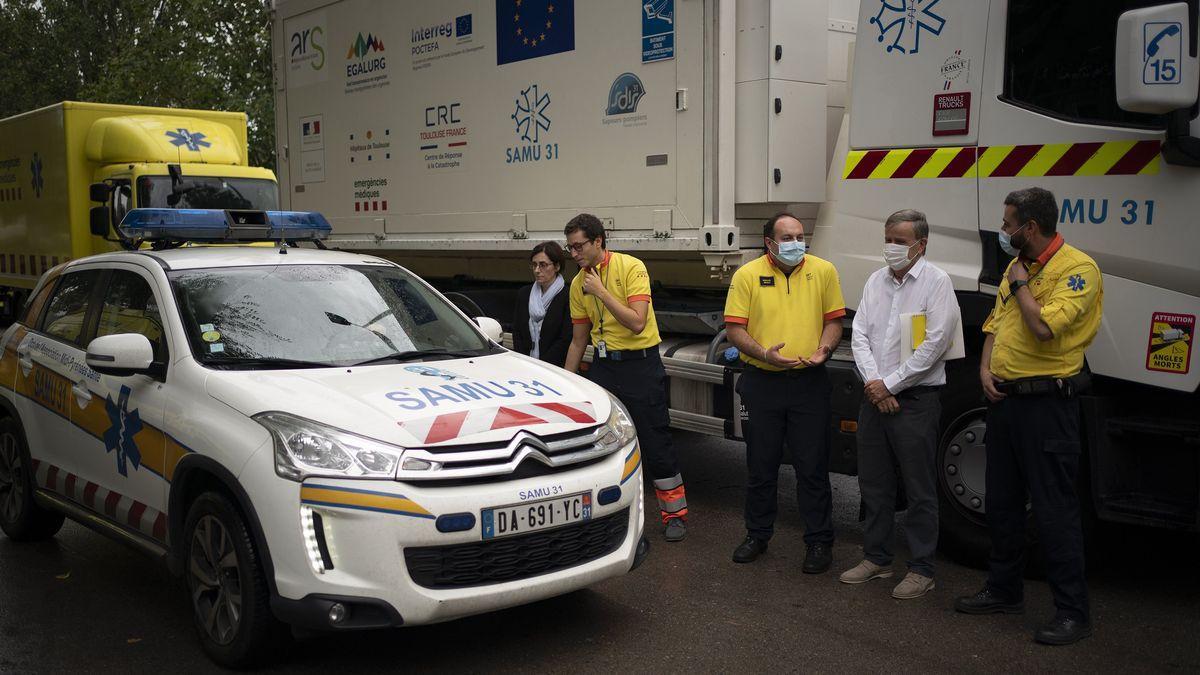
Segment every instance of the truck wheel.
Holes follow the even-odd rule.
[[[939,445],[936,464],[939,501],[939,547],[958,563],[979,567],[986,565],[990,548],[990,539],[985,520],[984,509],[986,454],[984,443],[986,427],[986,408],[969,409],[957,416],[943,431]]]
[[[10,418],[0,419],[0,527],[9,538],[15,541],[37,541],[52,537],[61,529],[65,517],[60,513],[45,509],[37,505],[34,499],[34,478],[30,458],[23,434],[16,422]]]
[[[184,531],[187,588],[191,599],[195,625],[204,651],[218,664],[234,669],[260,664],[276,656],[288,634],[285,626],[276,620],[269,607],[269,590],[254,541],[239,511],[226,496],[217,492],[206,492],[196,499],[189,510]]]

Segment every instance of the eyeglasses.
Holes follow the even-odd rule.
[[[537,271],[543,269],[548,269],[553,267],[553,263],[545,262],[532,262],[528,265],[532,271]]]
[[[571,244],[573,243],[564,243],[564,248],[571,252],[576,253],[580,252],[585,245],[589,244],[592,240]]]

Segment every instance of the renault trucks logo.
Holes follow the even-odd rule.
[[[879,0],[880,6],[878,13],[868,21],[880,31],[876,41],[882,43],[890,38],[891,43],[886,46],[887,53],[914,54],[919,52],[922,33],[927,33],[935,37],[940,35],[946,23],[945,19],[931,11],[941,0]]]
[[[169,142],[176,147],[186,147],[189,151],[198,152],[202,147],[205,148],[211,147],[211,142],[205,140],[206,134],[199,132],[191,132],[185,128],[178,128],[177,130],[164,132],[170,140]]]
[[[31,187],[34,191],[36,196],[40,198],[44,185],[44,181],[42,173],[42,162],[38,153],[34,153],[30,164],[31,174]]]
[[[351,46],[347,55],[347,59],[362,59],[372,52],[380,52],[384,51],[384,45],[382,41],[369,33],[365,39],[360,32],[355,41]]]
[[[618,115],[636,112],[639,101],[645,93],[643,83],[635,74],[626,72],[617,77],[612,84],[609,91],[606,115]]]
[[[132,464],[135,470],[140,467],[141,455],[134,438],[144,427],[137,409],[129,410],[128,405],[131,390],[130,386],[122,385],[120,389],[117,402],[113,401],[111,395],[106,397],[105,408],[111,425],[104,433],[103,438],[107,452],[116,452],[118,474],[128,477],[127,464]]]

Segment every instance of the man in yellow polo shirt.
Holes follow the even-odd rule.
[[[665,371],[657,348],[661,341],[651,301],[650,279],[644,264],[635,257],[607,250],[604,226],[596,216],[584,213],[572,218],[564,229],[568,250],[581,269],[572,281],[569,293],[573,333],[564,368],[577,373],[586,347],[591,342],[595,351],[588,378],[615,395],[626,407],[636,428],[645,465],[653,481],[668,542],[681,541],[686,535],[685,521],[688,514],[684,484],[674,456],[670,431]]]
[[[828,473],[832,386],[824,365],[842,336],[842,318],[846,312],[837,272],[830,262],[805,253],[804,226],[793,215],[782,213],[765,222],[763,236],[768,253],[739,268],[732,279],[724,314],[728,338],[738,349],[746,365],[737,388],[750,419],[745,428],[748,473],[745,520],[747,536],[732,554],[736,563],[754,562],[767,548],[777,511],[777,480],[785,440],[791,452],[797,480],[797,499],[804,523],[807,554],[801,570],[806,573],[822,573],[831,566],[833,537],[831,488]]]
[[[988,580],[981,592],[956,600],[956,611],[972,614],[1022,613],[1027,493],[1046,559],[1046,570],[1056,609],[1054,618],[1035,632],[1035,641],[1059,646],[1076,642],[1092,633],[1084,566],[1084,549],[1076,481],[1081,453],[1079,391],[1088,385],[1083,353],[1095,337],[1101,319],[1103,294],[1101,273],[1093,259],[1065,242],[1056,231],[1058,209],[1054,194],[1038,187],[1012,192],[1007,197],[999,245],[1015,258],[1009,265],[991,313],[982,330],[986,333],[980,364],[981,385],[990,403],[987,419],[985,509],[992,540]]]

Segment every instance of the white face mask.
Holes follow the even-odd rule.
[[[909,256],[909,250],[913,247],[899,244],[886,243],[883,250],[883,258],[887,265],[894,271],[899,271],[905,268],[912,262]]]

